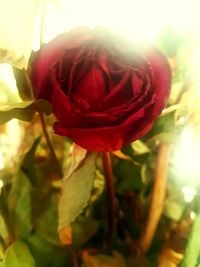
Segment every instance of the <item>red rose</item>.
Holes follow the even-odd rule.
[[[140,138],[150,130],[154,121],[164,108],[170,91],[171,75],[169,66],[164,56],[154,47],[137,47],[131,44],[119,37],[113,35],[106,31],[82,29],[63,34],[57,37],[52,41],[41,48],[33,57],[31,78],[37,98],[44,98],[51,102],[55,116],[57,117],[58,122],[55,123],[54,128],[56,134],[66,136],[70,138],[76,143],[86,149],[93,151],[108,151],[117,150],[137,139]]]

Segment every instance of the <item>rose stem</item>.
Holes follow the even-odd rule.
[[[107,213],[108,227],[107,246],[108,250],[112,250],[112,244],[113,236],[115,225],[115,191],[113,177],[112,170],[112,166],[110,154],[109,152],[103,152],[102,155],[102,159],[104,171],[106,187],[107,201]]]
[[[43,131],[46,142],[49,149],[51,161],[53,169],[53,175],[52,180],[54,180],[55,179],[54,174],[57,174],[60,179],[62,176],[62,171],[59,163],[55,152],[52,144],[47,130],[45,118],[43,112],[39,111],[39,115]],[[46,9],[46,0],[43,0],[42,4],[41,2],[42,8],[41,6],[42,11],[41,16],[40,35],[40,49],[42,46],[43,41],[44,25]],[[31,90],[33,93],[33,89],[29,78],[28,80],[31,86]]]
[[[51,165],[53,169],[53,174],[51,178],[53,179],[51,180],[55,180],[56,177],[53,175],[58,175],[59,178],[62,178],[62,171],[59,163],[54,149],[49,136],[46,125],[44,114],[40,111],[39,110],[39,115],[43,131],[44,136],[48,147],[49,149],[50,155]]]
[[[47,129],[45,119],[43,112],[39,111],[38,111],[42,127],[42,128],[47,145],[49,149],[51,161],[51,166],[54,167],[53,171],[54,171],[52,179],[55,179],[54,175],[56,175],[57,174],[60,179],[62,176],[62,171],[60,166],[56,155],[50,139]],[[25,74],[28,85],[32,99],[35,100],[34,92],[32,84],[29,76],[27,72]]]
[[[171,148],[171,145],[168,143],[162,143],[159,147],[158,153],[157,162],[155,173],[155,179],[152,191],[151,203],[146,226],[144,233],[140,241],[142,251],[145,253],[147,252],[151,244],[153,238],[160,218],[163,210],[164,203],[166,191],[168,165]]]
[[[78,267],[77,257],[76,253],[73,248],[71,244],[69,248],[70,248],[71,255],[72,253],[73,263],[74,267]]]

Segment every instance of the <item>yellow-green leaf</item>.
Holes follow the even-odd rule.
[[[133,149],[136,154],[142,154],[149,153],[150,151],[150,150],[146,144],[139,140],[136,141],[132,143],[131,144],[132,149]]]
[[[40,111],[45,113],[46,115],[50,115],[52,112],[51,104],[47,101],[43,99],[37,99],[39,100],[31,101],[24,101],[5,108],[0,110],[0,125],[4,124],[5,123],[14,118],[24,121],[31,121],[36,111]]]
[[[8,197],[8,205],[10,216],[10,217],[14,223],[13,224],[14,229],[16,237],[25,238],[30,234],[32,227],[32,197],[31,193],[32,191],[32,187],[30,182],[26,176],[22,171],[19,171],[15,178],[14,179],[12,185],[11,190]]]
[[[95,175],[97,153],[88,153],[86,157],[76,169],[68,176],[68,175],[63,179],[62,190],[59,201],[58,214],[59,212],[59,227],[58,225],[59,230],[63,229],[64,227],[69,226],[71,222],[75,220],[75,219],[83,210],[86,206],[90,197],[92,187]]]
[[[36,267],[35,261],[30,252],[29,249],[25,243],[21,241],[16,241],[10,246],[8,248],[3,259],[2,267]]]

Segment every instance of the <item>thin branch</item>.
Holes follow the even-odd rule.
[[[59,163],[54,149],[49,136],[47,129],[45,118],[43,112],[40,112],[39,110],[39,114],[42,127],[43,131],[46,141],[47,145],[49,149],[50,153],[51,166],[53,171],[51,179],[54,180],[57,175],[60,179],[62,176],[62,171]],[[40,49],[41,47],[43,42],[44,28],[45,17],[46,9],[46,0],[43,0],[41,4],[42,5],[41,10],[42,14],[41,12],[40,37]],[[31,83],[30,84],[32,87]]]
[[[105,179],[107,195],[107,213],[108,227],[107,246],[108,250],[112,250],[112,245],[113,237],[115,226],[115,190],[112,171],[112,166],[110,154],[109,152],[103,152],[102,154],[102,158],[104,170]]]
[[[42,128],[47,145],[49,149],[50,154],[51,166],[53,168],[52,179],[53,181],[57,175],[60,179],[62,176],[62,171],[60,166],[55,152],[49,136],[46,125],[45,118],[43,112],[39,111],[38,111],[42,127]],[[34,91],[30,78],[27,72],[25,74],[29,89],[33,100],[35,100]]]
[[[51,167],[53,172],[52,175],[52,180],[53,180],[58,176],[60,178],[62,178],[62,170],[59,163],[54,149],[49,136],[46,125],[45,118],[43,113],[39,111],[39,115],[43,131],[46,142],[49,149],[50,155]]]
[[[78,264],[77,255],[75,251],[72,246],[71,244],[69,247],[69,248],[72,255],[73,261],[73,263],[74,267],[78,267]]]
[[[35,97],[33,87],[31,82],[30,79],[28,72],[25,70],[23,70],[25,75],[25,80],[26,78],[27,85],[30,95],[33,101],[34,99],[35,101]]]
[[[165,198],[166,191],[167,179],[168,163],[171,149],[171,145],[168,143],[162,143],[159,148],[156,168],[155,175],[155,179],[153,188],[152,193],[151,203],[146,226],[144,233],[140,241],[142,251],[145,253],[147,252],[151,244],[153,238],[163,210]]]

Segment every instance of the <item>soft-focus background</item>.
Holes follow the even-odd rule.
[[[104,184],[100,165],[91,207],[79,218],[74,227],[74,236],[77,256],[82,259],[81,266],[87,267],[106,266],[144,266],[175,267],[183,260],[182,266],[193,267],[200,266],[200,243],[197,230],[200,226],[199,217],[200,171],[200,23],[199,15],[200,0],[139,0],[106,0],[75,0],[71,1],[65,0],[38,0],[0,1],[0,75],[0,112],[13,104],[21,101],[18,92],[12,70],[12,64],[20,68],[26,68],[31,49],[38,50],[41,42],[48,42],[57,35],[76,27],[86,26],[92,28],[97,26],[114,28],[125,34],[135,42],[140,43],[146,42],[155,43],[167,57],[173,73],[173,80],[172,89],[168,105],[148,135],[113,155],[113,169],[116,182],[117,200],[119,204],[119,217],[118,233],[115,246],[116,254],[109,259],[91,255],[100,249],[106,223],[102,209],[103,197],[102,193]],[[12,238],[22,240],[28,245],[36,263],[26,263],[26,266],[44,267],[45,259],[49,253],[55,253],[55,259],[63,256],[63,260],[48,260],[47,267],[72,266],[66,260],[63,248],[54,238],[53,232],[57,228],[52,228],[48,224],[54,213],[46,206],[39,214],[38,220],[30,230],[31,236],[18,233],[18,235],[13,234],[12,219],[7,223],[3,211],[0,215],[0,253],[4,258],[4,249],[13,242]],[[5,124],[0,125],[0,189],[7,185],[22,162],[22,157],[30,148],[34,140],[41,134],[37,114],[31,123],[25,123],[13,118]],[[147,215],[150,208],[159,150],[163,143],[170,144],[171,148],[167,173],[166,192],[163,202],[163,211],[157,228],[153,235],[153,240],[146,256],[139,254],[138,245],[141,233],[145,227],[145,222],[149,220]],[[68,163],[66,159],[70,152],[70,143],[65,141],[64,146],[66,150],[62,150],[64,142],[52,135],[51,118],[46,121],[60,161],[67,170]],[[36,160],[41,173],[46,171],[47,149],[43,138],[38,149]],[[20,207],[21,211],[30,209],[28,200],[25,205]],[[11,267],[23,265],[9,265],[4,262],[2,266]],[[6,237],[5,231],[6,223],[9,229]],[[15,214],[19,220],[16,224],[24,218]],[[54,202],[54,196],[46,202]],[[59,183],[54,185],[54,188],[59,188]],[[164,153],[163,158],[167,157]],[[97,208],[98,212],[93,211]]]

